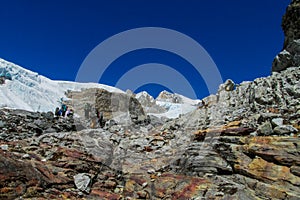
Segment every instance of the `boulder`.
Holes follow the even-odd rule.
[[[298,131],[297,129],[290,125],[280,125],[282,126],[278,126],[274,128],[274,132],[279,135],[284,135],[293,133],[297,133]]]
[[[219,87],[219,91],[225,90],[226,91],[233,91],[235,87],[235,84],[231,79],[227,79],[223,85],[222,83]]]
[[[5,122],[1,121],[0,122],[0,128],[4,128],[6,124]]]
[[[89,187],[91,183],[91,179],[89,174],[83,173],[81,173],[74,176],[74,182],[77,188],[78,189],[83,192],[85,192],[89,193],[90,191],[90,187]]]
[[[260,135],[265,135],[263,136],[271,135],[273,132],[272,126],[270,122],[268,121],[265,122],[261,125],[259,126],[257,131],[259,134]]]
[[[275,118],[271,120],[271,122],[274,127],[281,126],[283,125],[283,119],[281,118]]]

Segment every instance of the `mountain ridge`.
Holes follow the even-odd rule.
[[[81,91],[90,88],[95,88],[104,89],[110,92],[121,93],[125,93],[124,91],[110,86],[96,83],[82,83],[67,81],[54,81],[35,72],[33,72],[11,62],[0,59],[0,68],[11,74],[13,80],[6,80],[6,84],[0,85],[1,94],[0,95],[1,100],[0,107],[5,107],[9,108],[22,109],[30,111],[39,111],[41,112],[54,111],[56,107],[60,105],[61,98],[68,100],[66,93],[69,91]],[[177,104],[161,104],[165,101],[169,101],[167,98],[162,101],[158,101],[161,103],[156,105],[156,109],[155,113],[149,113],[155,115],[157,112],[165,117],[169,117],[173,118],[196,108],[196,106],[192,105],[185,112],[184,108],[179,108]],[[185,97],[185,101],[182,101],[181,104],[191,104],[191,102],[197,102]],[[174,111],[175,109],[179,110],[170,114],[166,113],[164,114],[161,112],[167,112],[170,108]],[[146,109],[148,102],[144,101],[145,105],[143,105]],[[147,93],[152,100],[156,103],[157,100],[155,100]],[[172,99],[177,96],[175,95],[170,94]],[[142,93],[141,93],[136,95],[140,98]]]

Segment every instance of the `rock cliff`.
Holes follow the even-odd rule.
[[[92,89],[84,89],[80,91],[69,91],[67,94],[70,100],[66,102],[69,105],[75,109],[77,114],[83,118],[84,118],[85,106],[88,103],[91,107],[89,111],[90,113],[90,117],[92,118],[96,117],[96,111],[102,112],[105,120],[109,120],[113,119],[120,124],[137,124],[148,123],[148,119],[141,104],[139,102],[134,96],[125,93],[111,92],[104,89],[90,88]]]

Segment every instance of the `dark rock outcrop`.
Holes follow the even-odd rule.
[[[283,50],[277,55],[273,62],[272,71],[275,72],[279,72],[286,69],[290,67],[299,67],[300,65],[300,1],[298,0],[293,0],[291,4],[287,7],[286,13],[283,17],[282,22],[282,27],[284,32],[285,38]]]
[[[43,134],[54,132],[63,132],[76,131],[80,127],[84,127],[80,121],[76,121],[71,117],[65,117],[67,118],[59,117],[54,117],[54,114],[52,112],[44,113],[35,113],[27,111],[21,110],[10,110],[4,109],[0,111],[0,140],[7,141],[11,141],[24,139],[36,136],[39,136]]]

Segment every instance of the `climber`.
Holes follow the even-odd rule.
[[[88,103],[86,103],[84,107],[85,117],[87,119],[89,119],[89,114],[91,110],[91,105]]]
[[[0,77],[0,85],[3,84],[5,84],[5,78],[4,77]]]
[[[103,112],[99,112],[98,108],[97,110],[96,108],[96,115],[98,119],[98,122],[100,127],[103,128]]]
[[[56,116],[58,117],[63,116],[63,110],[58,108],[55,109],[57,110],[58,109],[57,113],[56,111]]]
[[[4,69],[3,68],[0,74],[0,80],[1,78],[0,83],[0,84],[4,84],[5,82],[5,80],[12,80],[12,75]]]
[[[100,112],[99,120],[99,124],[102,129],[104,125],[103,115],[103,112]]]
[[[55,116],[58,117],[60,116],[60,111],[59,107],[56,107],[55,112]]]
[[[65,113],[64,117],[68,117],[70,114],[71,110],[68,106],[67,109]]]
[[[68,115],[68,117],[72,117],[74,114],[74,110],[72,109],[70,109],[70,111]]]
[[[68,107],[64,104],[62,104],[61,108],[62,112],[62,116],[65,116],[65,114],[67,110]]]

